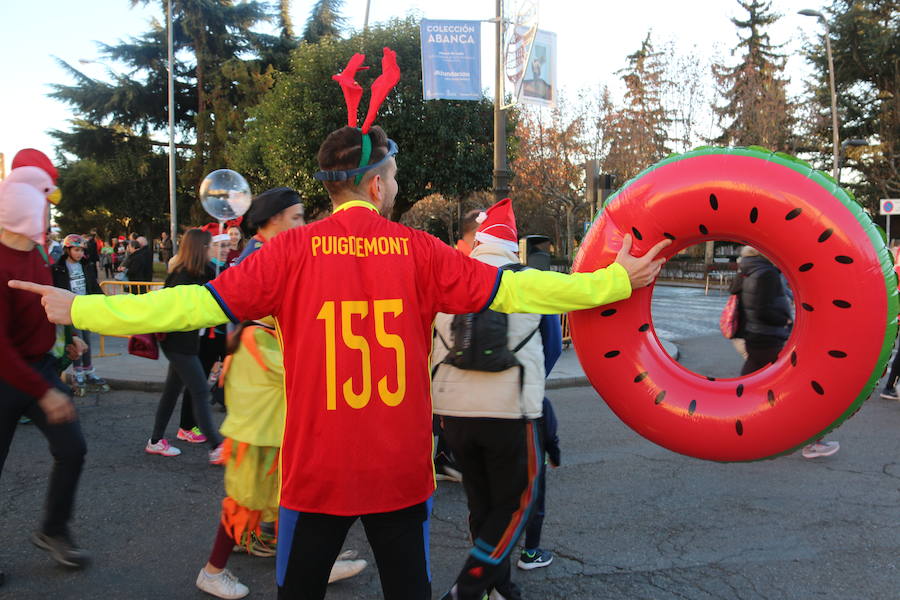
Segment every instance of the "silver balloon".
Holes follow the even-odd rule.
[[[252,198],[249,185],[242,175],[230,169],[219,169],[208,174],[201,183],[199,194],[202,206],[210,216],[220,221],[224,221],[236,218],[245,214],[250,206]]]

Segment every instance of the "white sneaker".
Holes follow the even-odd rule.
[[[329,578],[329,583],[353,577],[363,571],[367,565],[367,561],[360,559],[358,560],[337,560],[332,567]]]
[[[181,454],[181,450],[170,445],[164,437],[154,444],[149,439],[145,448],[145,452],[152,454],[156,454],[168,457],[173,457]]]
[[[245,585],[239,582],[236,576],[226,569],[219,573],[214,575],[207,573],[205,569],[201,569],[196,580],[196,584],[199,589],[214,596],[227,600],[231,600],[243,598],[249,594],[249,588]]]
[[[222,458],[224,443],[222,443],[215,448],[209,452],[209,463],[213,465],[217,465],[222,464]]]
[[[802,449],[802,456],[808,459],[831,456],[840,450],[840,446],[839,442],[833,441],[820,441],[806,446]]]

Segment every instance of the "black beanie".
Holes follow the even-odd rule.
[[[299,195],[295,190],[285,187],[280,187],[271,189],[265,191],[253,198],[251,206],[246,216],[250,226],[254,228],[258,228],[264,225],[268,220],[288,207],[301,203],[301,199]]]

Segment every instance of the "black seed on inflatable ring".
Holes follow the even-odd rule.
[[[743,384],[739,384],[736,389],[736,393],[737,397],[741,397],[743,394],[744,390],[744,386]]]
[[[837,358],[843,358],[847,357],[847,353],[843,351],[837,350],[831,350],[827,353],[831,356]]]
[[[796,351],[792,351],[790,358],[791,365],[795,367],[797,364],[797,356]]]
[[[717,198],[714,194],[710,194],[709,200],[711,208],[714,210],[718,210],[718,202]]]
[[[833,304],[837,307],[846,309],[851,307],[851,303],[847,301],[839,299],[835,299],[834,301],[833,299]]]
[[[817,381],[813,380],[812,379],[811,384],[811,385],[813,389],[816,393],[820,395],[824,395],[824,390],[822,386]]]
[[[802,303],[801,305],[803,309],[809,312],[813,312],[814,311],[814,307],[811,305],[806,303]]]
[[[642,381],[648,376],[648,372],[645,372],[647,371],[639,373],[636,377],[635,375],[634,382],[638,383]]]
[[[656,396],[655,401],[654,401],[656,405],[658,405],[663,402],[664,399],[666,395],[666,391],[664,390],[663,390]]]
[[[638,329],[639,332],[645,332],[650,329],[650,324],[648,323],[643,323]]]
[[[812,269],[814,265],[813,263],[805,263],[799,267],[799,271],[802,272],[806,272]]]
[[[791,211],[785,216],[785,220],[792,220],[801,214],[803,209],[801,208],[796,208]]]
[[[667,232],[664,232],[663,234],[665,238],[669,239],[674,241],[676,238],[675,236]]]
[[[688,412],[689,415],[693,415],[695,411],[697,403],[695,399],[691,401],[689,405]]]
[[[829,228],[829,229],[824,230],[822,234],[821,233],[819,237],[818,240],[819,243],[825,242],[833,233],[833,229]]]
[[[604,356],[606,358],[612,358],[618,356],[621,352],[617,350],[613,350],[605,353]]]
[[[770,406],[774,406],[775,404],[775,395],[773,391],[772,390],[768,390],[767,395],[768,402]]]
[[[710,381],[715,381],[716,379],[715,377],[707,376],[706,375],[706,379]]]
[[[848,256],[840,255],[839,255],[835,257],[835,259],[838,263],[845,264],[851,264],[854,262],[852,258]]]
[[[751,211],[750,212],[749,218],[751,223],[756,223],[758,218],[758,211],[757,207],[753,207]]]
[[[699,224],[699,229],[701,233],[701,234],[706,235],[708,234],[708,230],[706,226],[702,224],[700,226]]]
[[[600,312],[601,316],[606,317],[614,315],[617,311],[616,309],[607,309]]]
[[[737,420],[735,424],[736,431],[737,435],[742,436],[743,434],[743,425],[741,421]]]
[[[632,227],[632,232],[635,238],[639,239],[637,240],[642,240],[642,235],[638,229],[634,227]]]

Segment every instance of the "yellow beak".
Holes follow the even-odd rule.
[[[47,196],[47,200],[54,205],[58,205],[62,197],[61,191],[57,188]]]

